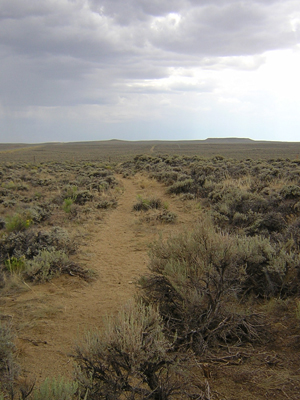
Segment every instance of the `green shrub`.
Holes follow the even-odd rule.
[[[71,206],[73,205],[74,201],[72,198],[68,198],[64,199],[63,209],[66,213],[70,213],[71,211]]]
[[[17,186],[15,182],[13,181],[9,181],[7,182],[3,182],[1,185],[1,187],[9,190],[13,190],[17,188]]]
[[[27,209],[26,210],[27,215],[30,215],[31,219],[33,223],[39,223],[48,219],[52,212],[52,211],[48,204],[43,203],[39,205],[34,205]]]
[[[245,266],[245,277],[242,283],[242,294],[253,293],[258,297],[289,296],[299,292],[299,280],[300,276],[299,271],[300,259],[298,254],[287,251],[284,244],[275,243],[271,243],[270,239],[259,236],[245,237],[239,239],[239,244],[241,255],[241,260]]]
[[[297,218],[292,221],[292,222],[288,227],[285,233],[285,241],[287,242],[291,242],[293,250],[298,253],[300,252],[300,218]]]
[[[9,258],[5,261],[5,265],[10,274],[17,273],[21,273],[25,268],[25,256],[23,256],[19,258],[13,257]]]
[[[269,213],[258,215],[257,218],[253,219],[253,223],[247,228],[245,232],[251,236],[255,235],[264,234],[267,236],[269,233],[276,232],[281,232],[285,230],[287,226],[285,221],[283,217],[280,213],[273,212],[269,212]]]
[[[68,274],[72,276],[78,276],[86,280],[90,280],[92,276],[90,271],[71,261],[65,252],[61,250],[57,251],[51,251],[43,250],[36,256],[31,260],[27,260],[25,263],[25,268],[23,274],[25,278],[35,282],[43,282],[51,280],[53,277],[58,276],[62,274]]]

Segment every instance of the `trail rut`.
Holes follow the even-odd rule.
[[[148,188],[141,188],[137,178],[132,179],[125,179],[117,177],[124,189],[117,208],[108,212],[103,220],[91,223],[84,242],[77,255],[77,260],[96,272],[96,279],[91,283],[87,283],[75,277],[63,276],[47,284],[32,286],[30,290],[20,295],[5,299],[4,312],[13,317],[16,326],[19,326],[18,337],[19,358],[24,376],[33,376],[39,381],[44,379],[48,376],[64,376],[71,377],[73,370],[72,354],[76,340],[80,340],[85,331],[103,326],[103,317],[116,313],[124,303],[132,297],[135,291],[134,281],[140,276],[147,272],[148,252],[148,244],[162,231],[167,235],[187,224],[191,225],[195,219],[193,215],[184,211],[182,204],[172,199],[168,199],[172,209],[179,215],[179,222],[173,226],[160,224],[154,226],[143,224],[132,210],[137,194],[147,191],[160,197],[165,196],[165,189],[155,181],[148,183]]]

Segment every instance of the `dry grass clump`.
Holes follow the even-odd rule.
[[[15,392],[14,385],[15,381],[18,376],[19,372],[19,367],[16,361],[15,352],[14,337],[11,330],[10,325],[3,323],[0,318],[0,397],[2,391],[9,394],[11,399],[13,399]]]
[[[33,400],[70,400],[78,398],[77,394],[78,390],[78,386],[77,382],[70,382],[66,380],[62,377],[57,379],[53,378],[52,380],[46,379],[39,387],[35,388],[29,398]]]

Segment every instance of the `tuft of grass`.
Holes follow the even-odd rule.
[[[73,205],[74,201],[72,198],[68,198],[64,199],[63,209],[66,213],[70,213],[71,211],[71,206]]]
[[[13,232],[20,232],[25,230],[29,228],[33,222],[30,216],[29,215],[17,214],[12,215],[14,216],[7,217],[5,228],[8,233]]]
[[[25,257],[24,255],[19,258],[15,257],[8,258],[5,262],[6,269],[9,271],[11,275],[14,273],[20,274],[26,267],[26,262]]]
[[[78,389],[78,385],[77,382],[70,382],[62,378],[55,379],[55,377],[51,380],[47,378],[39,387],[33,391],[32,400],[71,400],[75,398],[74,396]]]

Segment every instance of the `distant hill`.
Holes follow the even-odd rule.
[[[249,138],[239,138],[231,137],[233,138],[228,137],[230,138],[208,138],[205,140],[204,141],[208,143],[239,143],[243,144],[248,143],[252,143],[255,141]]]

